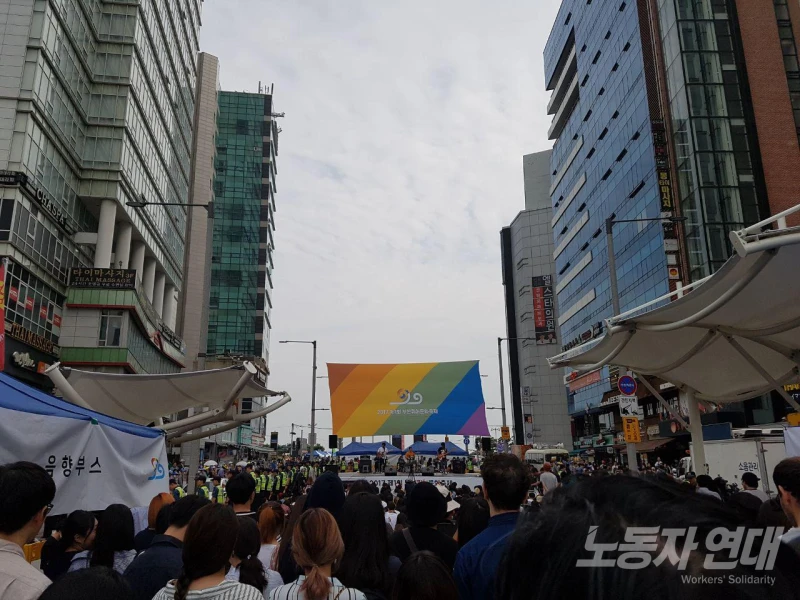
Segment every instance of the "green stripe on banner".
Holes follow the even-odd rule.
[[[424,401],[418,405],[392,406],[396,410],[409,411],[438,409],[452,391],[475,365],[475,361],[467,361],[463,362],[451,362],[438,364],[412,391],[412,396],[419,393]],[[394,414],[388,418],[378,430],[375,435],[408,434],[418,433],[420,429],[432,414]]]

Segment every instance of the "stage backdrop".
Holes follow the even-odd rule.
[[[327,364],[328,372],[334,433],[341,437],[401,434],[448,434],[489,435],[481,384],[478,361],[460,362],[393,364]]]

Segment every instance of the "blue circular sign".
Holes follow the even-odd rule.
[[[464,436],[463,441],[464,444],[468,446],[470,443],[470,439],[468,436]]]
[[[630,376],[626,375],[618,378],[618,388],[621,393],[628,396],[635,396],[637,389],[637,385],[635,379]]]

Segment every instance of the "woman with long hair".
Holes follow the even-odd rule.
[[[113,569],[121,575],[137,555],[134,549],[134,522],[132,512],[127,506],[120,504],[111,504],[101,515],[98,521],[96,535],[93,549],[81,552],[75,555],[69,568],[70,572],[94,566],[104,566]]]
[[[378,597],[389,597],[393,580],[401,564],[397,557],[391,556],[384,511],[380,498],[372,494],[361,492],[347,497],[338,521],[345,550],[336,572],[337,577],[344,585]]]
[[[292,540],[292,551],[294,560],[304,573],[295,582],[278,587],[272,594],[270,600],[366,600],[366,596],[357,590],[345,587],[332,574],[344,553],[344,545],[335,519],[326,509],[312,508],[305,511],[297,521]]]
[[[490,515],[488,503],[484,498],[480,497],[474,498],[466,498],[462,500],[461,505],[456,521],[457,529],[455,534],[455,538],[460,549],[480,533],[488,526]]]
[[[42,560],[41,567],[44,574],[53,581],[57,580],[69,570],[72,559],[80,552],[93,548],[96,531],[97,522],[94,516],[89,511],[77,510],[69,514],[61,526],[61,535],[57,545],[49,552],[47,557]]]
[[[278,541],[285,522],[285,513],[281,504],[276,502],[268,502],[261,507],[258,518],[258,528],[260,535],[260,548],[258,552],[258,557],[266,569],[275,569],[277,565],[277,560],[273,560],[276,556],[276,552],[278,548]]]
[[[151,544],[154,537],[158,534],[157,529],[157,519],[159,513],[163,507],[174,503],[175,499],[170,493],[162,492],[153,497],[148,508],[148,527],[135,535],[135,549],[138,554],[148,548]]]
[[[204,506],[192,518],[187,527],[183,542],[182,556],[183,566],[179,579],[171,581],[154,596],[153,600],[263,600],[263,592],[251,586],[237,582],[225,580],[226,572],[229,568],[240,526],[239,520],[231,508],[224,505],[216,504]]]
[[[268,599],[272,591],[283,584],[283,580],[277,572],[268,568],[258,557],[261,536],[257,525],[250,519],[241,519],[239,523],[239,532],[230,562],[232,567],[226,576],[226,580],[239,582],[256,588],[264,594],[264,598]]]
[[[423,551],[412,554],[403,564],[398,573],[392,595],[392,600],[459,600],[458,589],[452,575],[451,569],[438,557],[431,552]]]

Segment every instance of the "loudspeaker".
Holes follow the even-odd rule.
[[[422,467],[421,472],[422,475],[434,475],[435,471],[433,467],[431,466],[432,467],[424,466],[426,467]]]
[[[335,464],[327,464],[329,465],[325,465],[325,472],[329,472],[337,474],[341,471],[339,465]]]
[[[466,461],[458,459],[454,459],[451,464],[452,468],[452,474],[459,474],[463,475],[466,471]]]
[[[481,440],[481,447],[483,452],[490,452],[491,450],[491,438],[487,437],[482,437]]]
[[[337,449],[338,447],[338,436],[336,435],[329,435],[329,444],[328,444],[330,449]]]
[[[359,462],[359,472],[362,473],[370,474],[371,472],[371,460],[367,460],[361,459]]]
[[[397,469],[393,467],[388,466],[385,468],[384,475],[387,476],[396,476],[397,474]]]

